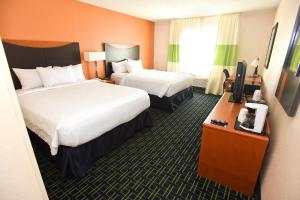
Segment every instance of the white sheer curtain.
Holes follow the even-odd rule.
[[[238,41],[239,19],[239,14],[230,14],[228,15],[224,15],[220,16],[218,28],[217,43],[215,50],[214,66],[211,69],[211,71],[206,88],[206,93],[216,94],[223,95],[223,83],[225,79],[223,72],[223,69],[228,69],[231,75],[236,69],[236,65],[238,53]]]
[[[200,78],[208,79],[214,59],[216,43],[217,39],[218,28],[218,24],[219,16],[213,17],[206,17],[186,19],[180,20],[181,26],[181,31],[179,39],[179,43],[180,47],[179,52],[179,71],[183,72],[187,72],[195,75]]]

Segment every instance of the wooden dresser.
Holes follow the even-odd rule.
[[[235,120],[244,104],[240,104],[228,102],[231,93],[225,93],[205,121],[203,125],[202,136],[199,159],[198,171],[198,175],[222,184],[235,190],[243,193],[247,195],[252,195],[261,169],[265,154],[269,141],[270,128],[266,119],[265,129],[266,135],[258,135],[234,129]],[[216,119],[228,121],[228,127],[217,126],[210,123],[211,119]]]

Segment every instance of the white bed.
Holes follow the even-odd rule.
[[[88,80],[79,82],[52,87],[26,90],[17,90],[17,94],[27,127],[40,136],[50,147],[52,155],[56,155],[59,144],[60,145],[75,147],[94,139],[121,124],[130,121],[150,106],[150,102],[148,94],[143,90],[104,83],[94,80]]]
[[[111,73],[111,77],[117,84],[141,89],[146,91],[148,94],[155,95],[161,98],[164,96],[170,97],[179,92],[183,90],[192,86],[193,76],[189,74],[185,73],[172,72],[168,72],[153,70],[142,70],[144,71],[133,73]]]

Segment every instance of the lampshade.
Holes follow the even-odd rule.
[[[251,62],[251,66],[257,67],[259,63],[259,58],[258,57],[256,58]]]
[[[106,56],[105,58],[105,52],[84,52],[84,60],[87,61],[96,61],[105,60]]]

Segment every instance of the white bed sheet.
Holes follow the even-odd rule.
[[[148,93],[154,95],[161,97],[160,98],[164,96],[169,97],[191,86],[193,81],[193,75],[185,73],[173,72],[167,72],[155,70],[145,70],[135,73],[113,73],[111,76],[112,79],[116,81],[117,84],[141,89],[145,90]]]
[[[115,85],[100,82],[96,80],[87,80],[80,82],[47,88],[40,88],[29,90],[19,90],[17,93],[20,104],[27,127],[40,136],[50,147],[52,155],[57,155],[57,150],[59,145],[63,145],[73,147],[83,144],[99,136],[121,124],[131,120],[150,106],[150,102],[148,94],[143,90]]]

